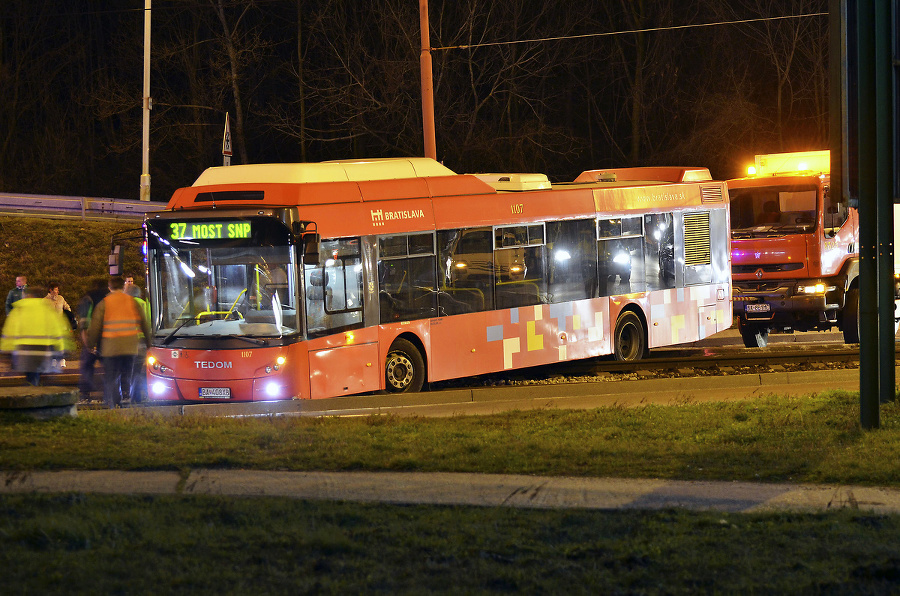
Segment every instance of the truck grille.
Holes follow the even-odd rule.
[[[798,270],[803,268],[803,264],[799,263],[786,263],[784,264],[766,264],[762,265],[758,264],[742,265],[733,265],[732,270],[734,274],[751,274],[760,269],[765,273],[775,273],[793,271]]]

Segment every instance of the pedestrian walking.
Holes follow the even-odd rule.
[[[140,403],[147,400],[146,350],[143,332],[141,335],[138,354],[134,361],[133,374],[131,388],[132,403]],[[133,297],[149,323],[150,320],[150,310],[149,303],[143,299],[141,288],[133,283],[129,284],[127,275],[124,290],[126,294]]]
[[[76,308],[78,320],[78,327],[82,344],[79,366],[79,394],[82,401],[89,400],[91,394],[95,389],[94,379],[96,363],[99,358],[98,353],[87,348],[87,332],[90,326],[94,309],[103,299],[109,293],[107,281],[103,278],[94,278],[91,284],[91,288],[81,299]]]
[[[14,303],[23,298],[23,294],[27,286],[27,277],[23,275],[16,277],[16,287],[9,291],[6,299],[5,308],[6,315],[9,315],[12,309]]]
[[[124,279],[120,276],[112,276],[108,282],[109,293],[93,310],[91,322],[87,334],[87,345],[89,349],[99,351],[104,366],[104,401],[107,408],[120,407],[126,397],[130,402],[135,397],[131,394],[134,363],[142,344],[149,348],[150,334],[149,324],[141,306],[130,296],[124,293]]]
[[[60,285],[56,282],[50,282],[48,285],[48,292],[45,298],[51,302],[59,313],[63,315],[69,322],[72,329],[76,329],[77,325],[77,322],[70,306],[65,299],[60,293]]]
[[[43,291],[36,288],[26,288],[23,299],[16,301],[5,322],[0,339],[0,350],[11,353],[13,370],[24,373],[29,384],[36,386],[40,384],[41,375],[50,372],[58,372],[66,351],[74,349],[71,328],[61,314],[57,312],[51,303],[43,298]]]

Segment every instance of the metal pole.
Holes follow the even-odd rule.
[[[875,28],[875,0],[857,0],[857,66],[856,70],[858,111],[858,175],[860,232],[859,303],[860,347],[860,421],[863,429],[879,428],[879,387],[877,301],[877,270],[876,259],[878,238],[876,220],[877,198],[877,164],[876,147],[877,131],[874,70],[875,54],[874,32]]]
[[[892,77],[892,47],[891,38],[892,20],[890,0],[876,0],[874,9],[875,19],[874,43],[875,93],[877,132],[876,148],[877,160],[877,203],[876,212],[878,249],[877,254],[877,299],[879,398],[880,403],[893,402],[895,391],[894,289],[893,278],[894,247],[893,242],[893,184],[894,172],[893,131],[894,127],[892,103],[893,90]]]
[[[428,11],[428,0],[419,0],[421,40],[420,67],[423,118],[424,156],[436,159],[435,123],[434,112],[433,85],[432,60],[430,52],[430,37]]]
[[[140,201],[150,201],[149,145],[150,111],[152,107],[152,102],[150,96],[150,53],[151,31],[151,0],[145,0],[144,27],[143,85],[143,113],[142,136],[142,173],[140,183]]]
[[[846,179],[845,160],[848,153],[847,109],[846,86],[845,81],[846,71],[845,20],[842,0],[829,0],[829,56],[834,58],[829,59],[829,120],[830,152],[830,194],[840,202],[846,202],[849,198],[845,183]]]

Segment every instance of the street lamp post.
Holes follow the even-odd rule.
[[[143,113],[142,136],[142,172],[140,182],[140,201],[150,201],[149,145],[150,111],[152,107],[152,101],[150,95],[150,64],[151,0],[145,0],[144,27],[143,87]]]

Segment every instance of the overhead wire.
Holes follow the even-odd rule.
[[[470,49],[494,46],[542,42],[612,36],[688,29],[728,25],[738,25],[759,22],[806,18],[822,16],[828,16],[827,11],[817,13],[809,13],[798,15],[787,15],[772,17],[765,17],[708,23],[678,25],[619,31],[592,33],[521,40],[513,40],[449,46],[433,47],[429,51],[438,51],[460,49]]]

